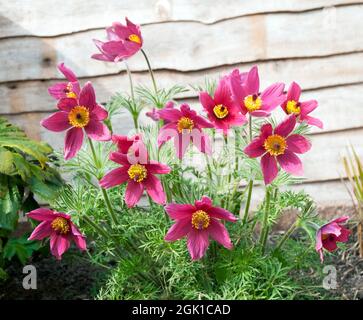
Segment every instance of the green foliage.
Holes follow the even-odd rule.
[[[28,241],[26,236],[24,236],[20,238],[13,238],[8,241],[5,246],[3,250],[3,255],[5,259],[10,260],[14,257],[16,256],[22,264],[25,264],[27,260],[31,257],[34,251],[38,250],[41,246],[39,242],[32,241]]]

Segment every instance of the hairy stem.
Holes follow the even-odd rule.
[[[247,221],[248,217],[249,211],[251,200],[253,186],[253,182],[252,178],[249,182],[248,187],[248,192],[247,199],[244,211],[244,217],[243,215],[242,225],[245,225]]]
[[[299,224],[299,220],[296,220],[290,227],[288,230],[281,239],[278,243],[275,249],[274,248],[274,252],[277,252],[291,235],[295,230],[298,226]]]
[[[265,209],[263,223],[261,231],[260,242],[260,243],[262,247],[262,254],[264,254],[265,250],[266,243],[269,230],[268,222],[268,218],[270,209],[270,192],[269,188],[266,188],[266,192]]]
[[[153,70],[152,70],[150,62],[144,50],[142,48],[141,50],[142,54],[143,54],[147,64],[152,81],[154,89],[156,96],[158,93],[158,91],[154,75]]]

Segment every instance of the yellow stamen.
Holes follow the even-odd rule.
[[[294,114],[299,115],[301,110],[300,109],[299,103],[293,100],[289,100],[287,103],[286,108],[286,112],[289,114]]]
[[[217,104],[213,109],[213,111],[215,115],[217,118],[221,119],[225,118],[228,114],[229,113],[227,107],[221,104]]]
[[[139,36],[135,34],[130,34],[132,35],[129,35],[128,39],[133,42],[140,44],[141,44],[141,40]]]
[[[330,234],[322,234],[322,240],[325,240],[329,238]]]
[[[276,135],[272,135],[267,138],[264,143],[264,148],[273,156],[277,156],[283,154],[284,154],[285,150],[287,146],[286,140],[282,136],[275,134]]]
[[[142,182],[147,176],[147,170],[145,167],[145,166],[138,164],[134,164],[133,166],[132,164],[128,170],[128,174],[130,178],[136,182]]]
[[[65,91],[67,98],[77,98],[77,96],[75,92],[73,92],[73,88],[72,83],[68,83],[67,87],[66,87]]]
[[[64,235],[68,233],[70,231],[70,227],[67,219],[66,219],[62,217],[58,217],[54,219],[51,224],[52,229],[57,232]]]
[[[89,109],[83,106],[76,106],[69,112],[68,116],[69,122],[73,127],[82,128],[86,126],[89,122],[90,119],[89,114]]]
[[[191,132],[194,126],[194,124],[193,120],[187,117],[183,117],[178,120],[177,127],[178,130],[181,134],[183,131],[184,130],[189,130],[187,131]]]
[[[67,98],[77,98],[77,95],[73,92],[67,92],[66,94]]]
[[[195,229],[200,230],[208,228],[208,227],[210,223],[210,218],[208,214],[204,211],[202,210],[198,210],[192,214],[192,222],[191,220],[192,225]]]
[[[250,95],[244,98],[244,104],[246,108],[249,112],[254,112],[252,111],[258,110],[260,109],[262,105],[262,101],[260,97],[256,95]]]

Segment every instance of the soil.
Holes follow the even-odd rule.
[[[105,269],[94,265],[89,262],[86,257],[82,257],[76,252],[69,251],[60,262],[51,256],[39,256],[34,258],[29,264],[34,265],[37,271],[37,290],[25,290],[22,285],[25,274],[23,274],[23,266],[19,263],[15,261],[6,269],[9,279],[0,285],[0,299],[9,300],[65,300],[94,299],[97,293],[97,286],[100,282],[100,280],[105,274]]]

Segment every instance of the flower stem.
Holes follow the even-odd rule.
[[[135,103],[134,87],[133,83],[132,76],[131,72],[127,63],[126,60],[124,61],[126,68],[126,70],[128,75],[130,87],[131,97],[133,102]]]
[[[152,81],[154,89],[156,96],[158,93],[158,91],[156,83],[154,76],[153,70],[152,70],[150,62],[144,50],[142,48],[141,50],[142,54],[143,54],[147,64]]]
[[[265,250],[266,243],[269,229],[268,223],[268,219],[270,208],[270,191],[268,187],[267,186],[266,190],[265,211],[262,228],[261,230],[260,243],[262,247],[262,254],[264,254]]]
[[[244,214],[242,222],[242,225],[245,225],[247,221],[251,200],[253,186],[253,182],[252,178],[249,182],[248,187],[248,192],[247,199],[245,207]]]
[[[299,220],[296,220],[290,227],[288,230],[281,239],[274,250],[274,252],[277,252],[291,235],[295,230],[298,226],[299,224]]]
[[[118,222],[116,215],[113,209],[107,193],[105,189],[101,188],[101,191],[106,205],[112,221],[115,224],[119,223]],[[89,137],[88,140],[95,164],[98,169],[99,167],[99,165],[94,146],[91,139]]]

